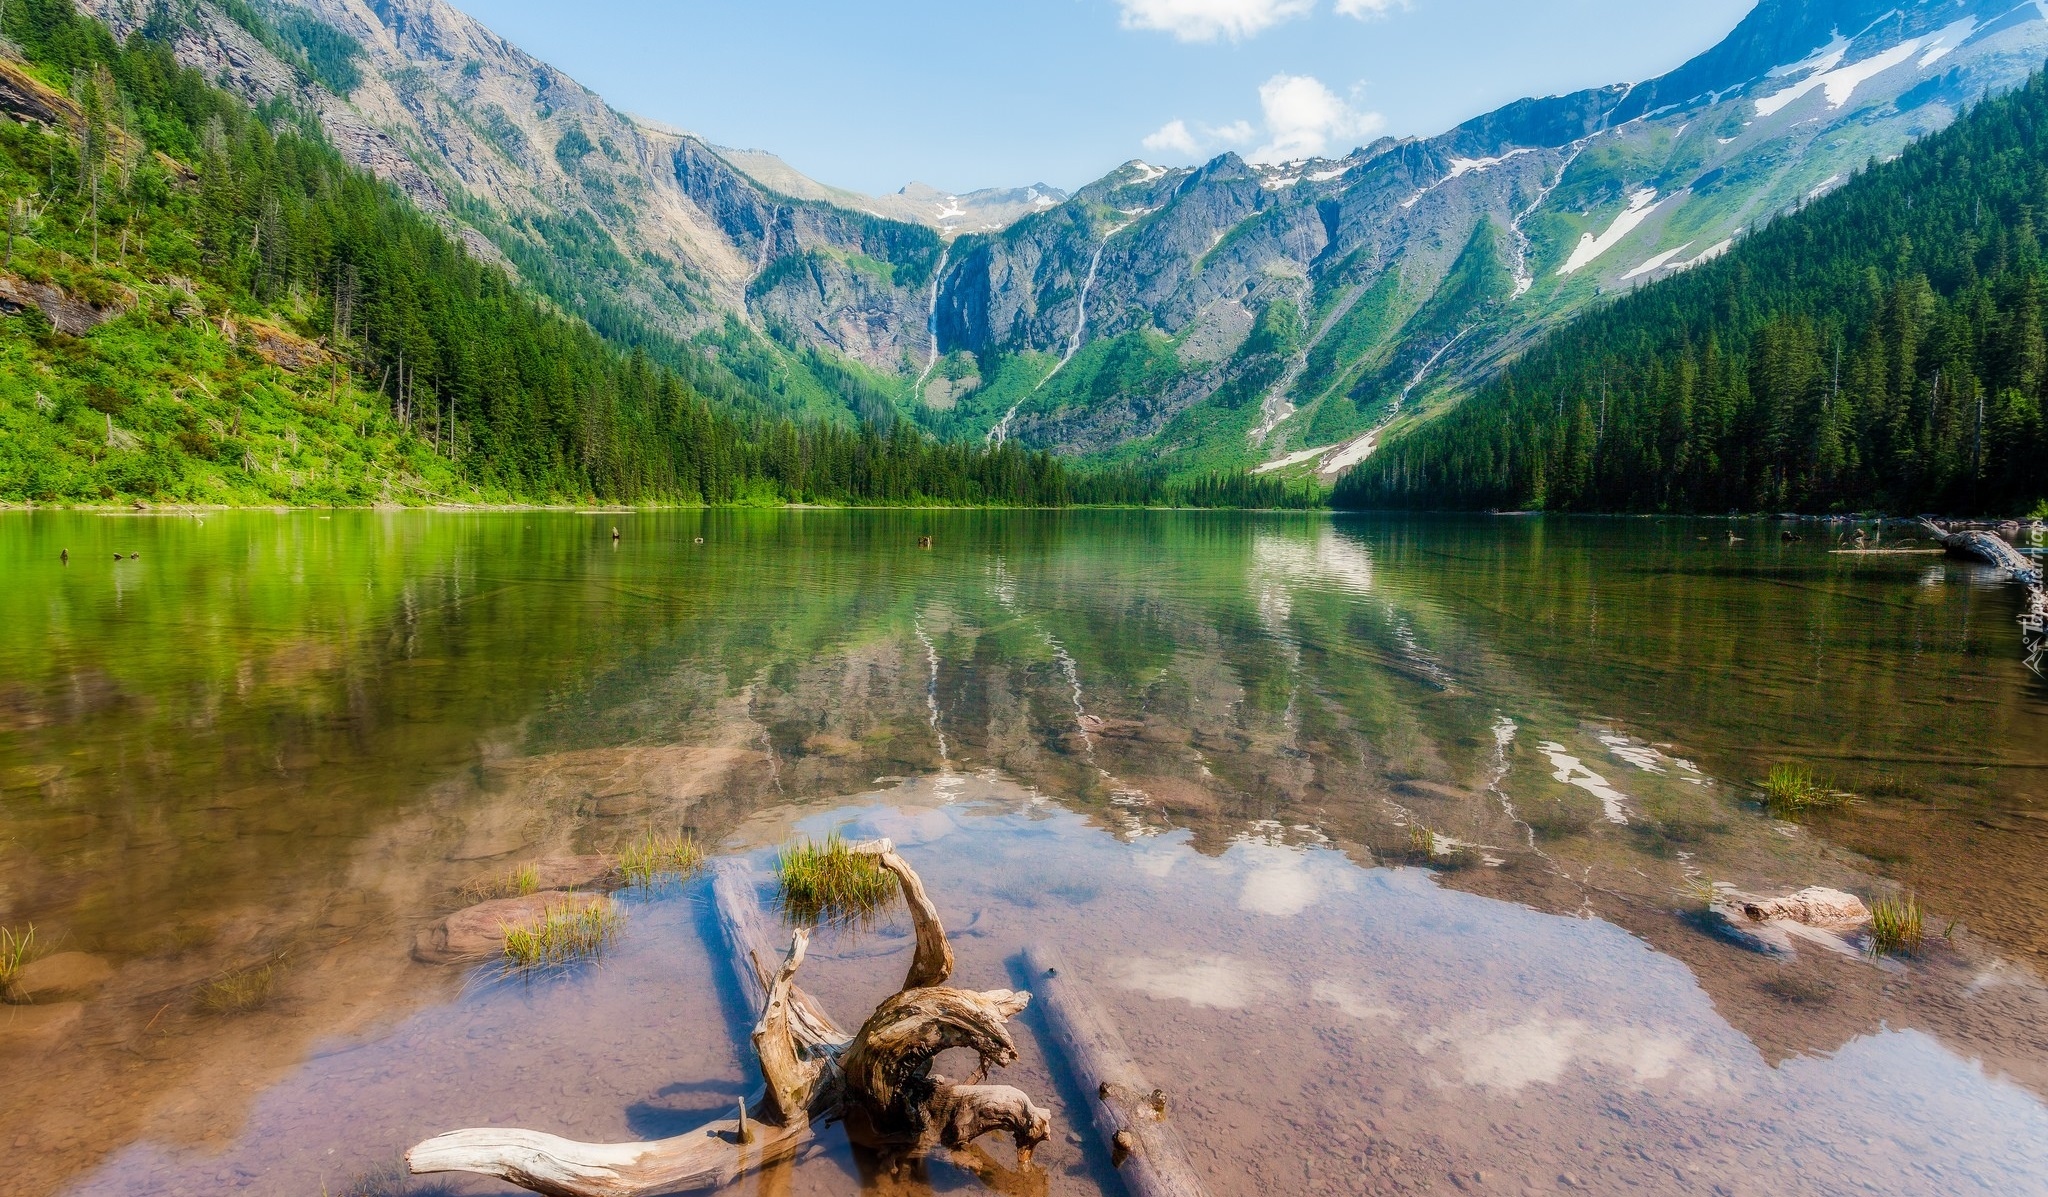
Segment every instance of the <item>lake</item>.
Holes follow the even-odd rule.
[[[1214,1193],[1500,1192],[2014,1194],[2048,1190],[2048,687],[2020,663],[2017,594],[1987,569],[1933,555],[1843,556],[1824,527],[1726,521],[798,510],[752,512],[0,513],[0,923],[67,957],[72,990],[0,1009],[0,1194],[508,1193],[485,1179],[394,1179],[405,1147],[458,1126],[524,1126],[596,1141],[659,1138],[726,1114],[756,1083],[740,994],[713,927],[707,876],[620,892],[624,929],[597,962],[532,978],[411,959],[416,935],[528,861],[613,850],[650,830],[685,830],[711,854],[749,857],[765,879],[792,836],[893,837],[956,932],[957,985],[1027,988],[1019,953],[1048,940],[1105,1004]],[[1013,1023],[1022,1058],[997,1076],[1054,1110],[1054,1136],[1021,1171],[1007,1143],[985,1142],[981,1172],[937,1157],[893,1172],[828,1128],[808,1157],[745,1182],[750,1194],[1119,1193],[1073,1077],[1033,1009]],[[1767,896],[1823,884],[1871,898],[1911,893],[1925,915],[1921,951],[1882,957],[1804,937],[1775,952],[1735,938],[1704,909],[1715,884]],[[902,909],[878,925],[821,933],[801,979],[848,1024],[892,990],[909,955]],[[1794,762],[1858,801],[1783,819],[1760,802],[1759,782]]]

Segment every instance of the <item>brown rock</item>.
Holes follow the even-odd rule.
[[[598,885],[610,879],[616,870],[616,863],[610,856],[600,855],[550,857],[535,863],[539,884],[543,889],[556,890],[578,889]]]
[[[0,1053],[36,1053],[55,1047],[71,1035],[83,1020],[83,1003],[71,1002],[46,1005],[16,1006],[0,1006]]]
[[[326,362],[330,356],[320,346],[287,330],[259,321],[247,320],[240,331],[247,337],[252,348],[269,363],[288,371],[297,372]]]
[[[1751,920],[1761,922],[1776,919],[1788,919],[1811,926],[1833,929],[1857,927],[1869,921],[1871,915],[1865,903],[1854,895],[1823,887],[1811,887],[1785,897],[1744,901],[1742,911]]]
[[[419,932],[411,955],[421,963],[444,964],[485,958],[501,952],[508,929],[539,924],[549,908],[559,906],[578,911],[611,900],[603,894],[544,891],[530,895],[484,902],[459,911]]]
[[[0,110],[13,116],[51,126],[66,125],[76,118],[77,108],[68,98],[21,70],[13,63],[0,60]]]
[[[113,967],[102,958],[76,951],[55,954],[24,965],[5,995],[9,1001],[26,1004],[54,1001],[61,999],[91,997],[113,974]]]
[[[0,274],[0,311],[19,312],[30,306],[38,307],[58,330],[71,336],[82,336],[98,326],[125,313],[134,303],[133,294],[123,293],[103,306],[97,306],[55,284],[31,282],[19,276]]]

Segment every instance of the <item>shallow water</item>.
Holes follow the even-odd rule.
[[[146,517],[13,513],[0,526],[0,922],[113,968],[84,998],[0,1008],[0,1141],[16,1148],[0,1194],[430,1192],[380,1178],[407,1145],[458,1125],[523,1125],[596,1140],[671,1135],[724,1112],[753,1082],[740,1000],[710,925],[704,879],[625,893],[626,930],[597,965],[527,983],[408,959],[415,932],[466,902],[457,891],[547,856],[611,850],[648,828],[686,828],[716,851],[769,857],[791,834],[841,829],[896,838],[958,929],[959,984],[1020,986],[1020,950],[1050,939],[1106,1002],[1215,1193],[1354,1193],[1406,1186],[1493,1192],[2043,1192],[2048,1174],[2048,689],[2018,664],[2017,598],[1986,571],[1933,556],[1846,557],[1759,525],[1642,520],[1380,519],[1143,513],[332,513]],[[987,1147],[986,1181],[948,1160],[891,1172],[828,1132],[813,1155],[744,1187],[773,1193],[1118,1192],[1069,1076],[1027,1011],[1006,1081],[1055,1109],[1055,1138],[1022,1173],[1005,1145]],[[1813,884],[1919,895],[1930,933],[1919,957],[1878,960],[1801,941],[1792,956],[1758,954],[1717,934],[1690,893],[1708,881],[1771,894]],[[885,995],[908,955],[902,925],[822,939],[804,979],[847,1022]],[[1762,811],[1753,784],[1780,760],[1808,763],[1863,800],[1792,824]],[[272,986],[249,1010],[209,1009],[209,982],[267,967]]]

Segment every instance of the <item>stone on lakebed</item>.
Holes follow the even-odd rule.
[[[67,951],[36,960],[22,967],[4,995],[9,1002],[24,1004],[48,1002],[63,998],[90,998],[113,974],[113,967],[102,958],[78,951]]]
[[[477,960],[501,953],[508,929],[539,925],[549,909],[558,907],[578,911],[612,901],[605,894],[556,891],[543,891],[534,894],[482,902],[448,916],[419,932],[412,952],[413,959],[430,964],[444,964]]]

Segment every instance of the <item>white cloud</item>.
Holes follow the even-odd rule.
[[[1408,0],[1337,0],[1335,11],[1340,14],[1362,20],[1368,20],[1380,18],[1397,8],[1406,10],[1410,5]]]
[[[1316,0],[1116,0],[1122,10],[1121,24],[1126,28],[1166,32],[1185,42],[1208,42],[1223,37],[1235,40],[1251,37],[1279,23],[1310,13]],[[1386,0],[1340,0],[1340,5],[1382,3]]]
[[[1192,162],[1221,148],[1248,145],[1259,137],[1258,129],[1249,121],[1241,120],[1220,127],[1207,125],[1191,126],[1185,119],[1174,119],[1143,139],[1142,146],[1152,155]]]
[[[1224,149],[1247,146],[1263,138],[1265,143],[1246,155],[1255,162],[1269,163],[1342,154],[1380,130],[1385,122],[1380,114],[1355,107],[1312,76],[1278,74],[1261,86],[1259,94],[1263,117],[1263,129],[1244,119],[1223,126],[1191,125],[1184,119],[1174,119],[1143,139],[1143,147],[1151,154],[1193,160]]]
[[[1273,76],[1259,90],[1268,142],[1251,153],[1254,161],[1273,162],[1343,153],[1384,126],[1380,114],[1356,109],[1314,77],[1283,74]]]
[[[1152,134],[1144,138],[1142,143],[1145,149],[1155,154],[1172,154],[1192,158],[1200,152],[1200,146],[1184,120],[1174,119]]]

